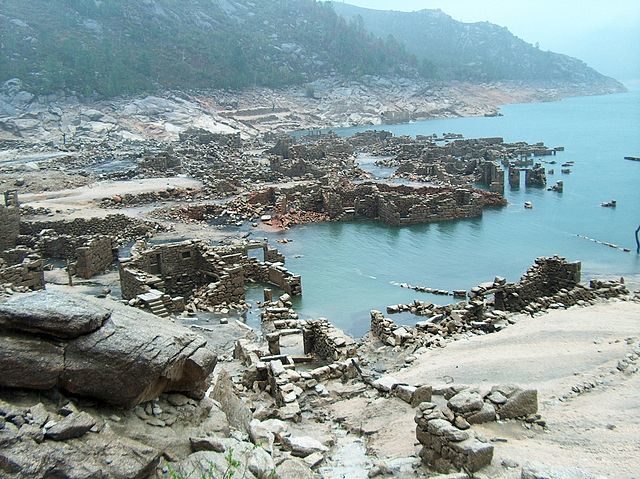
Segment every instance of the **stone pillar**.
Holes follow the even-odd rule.
[[[520,170],[521,169],[510,166],[512,167],[509,167],[509,184],[512,189],[519,189],[520,183]]]
[[[266,337],[268,344],[269,351],[271,355],[281,355],[280,342],[280,333],[271,333],[266,335]]]
[[[271,289],[266,288],[263,290],[264,300],[266,302],[271,302],[273,298],[273,293]]]

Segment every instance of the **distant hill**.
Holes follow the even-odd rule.
[[[305,82],[332,74],[355,77],[364,74],[405,74],[415,70],[415,58],[395,41],[383,41],[339,17],[327,3],[304,0],[1,0],[0,16],[0,82],[15,77],[20,78],[33,92],[46,93],[64,89],[87,95],[109,96],[161,89],[240,88],[254,85],[276,87]]]
[[[618,82],[599,73],[579,60],[565,55],[543,51],[511,34],[508,29],[488,22],[474,23],[463,23],[455,20],[440,10],[423,10],[414,12],[381,11],[362,8],[342,3],[333,2],[334,9],[345,18],[383,38],[390,36],[403,43],[408,51],[418,58],[423,73],[442,79],[451,79],[471,81],[491,81],[512,80],[535,81],[553,81],[579,83],[610,83],[613,88],[625,89]]]

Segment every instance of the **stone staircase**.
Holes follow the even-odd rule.
[[[165,304],[163,297],[164,297],[164,293],[160,291],[156,290],[152,290],[147,293],[138,295],[138,297],[150,310],[154,315],[164,318],[170,317],[170,314]]]

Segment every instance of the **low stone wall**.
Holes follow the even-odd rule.
[[[34,236],[40,234],[42,230],[50,229],[61,235],[81,236],[92,235],[103,235],[125,239],[144,237],[150,233],[158,230],[159,226],[155,224],[134,219],[121,214],[109,215],[103,218],[93,218],[87,219],[81,218],[77,218],[71,221],[22,221],[20,224],[20,234]]]
[[[380,311],[373,310],[370,312],[371,322],[371,332],[383,342],[388,345],[393,346],[401,345],[406,342],[410,342],[413,337],[411,331],[404,327],[396,325],[395,322],[390,319],[385,317]]]
[[[19,287],[28,288],[31,290],[40,290],[45,288],[44,274],[43,269],[43,261],[40,259],[31,259],[27,258],[19,264],[11,266],[0,267],[0,284],[10,284]]]
[[[438,471],[445,473],[453,469],[459,470],[464,469],[472,473],[476,472],[491,464],[493,457],[494,447],[490,444],[479,440],[467,431],[460,429],[443,418],[442,414],[433,403],[425,402],[420,405],[415,417],[417,439],[423,447],[419,455],[424,463]]]
[[[349,336],[334,326],[327,320],[323,319],[307,321],[303,329],[304,345],[304,350],[305,354],[312,354],[317,357],[323,359],[328,359],[334,361],[343,360],[355,356],[357,345],[355,341]]]

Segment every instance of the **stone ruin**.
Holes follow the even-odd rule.
[[[386,344],[396,346],[422,344],[426,346],[442,346],[448,337],[467,332],[491,333],[505,328],[508,324],[506,317],[508,312],[518,312],[532,314],[544,310],[558,308],[567,308],[574,305],[584,305],[595,302],[599,298],[611,298],[628,294],[628,290],[622,282],[592,280],[588,286],[580,285],[581,273],[581,263],[577,262],[572,263],[561,257],[539,257],[517,283],[507,283],[505,279],[497,277],[493,282],[484,283],[471,289],[468,295],[470,300],[443,306],[417,300],[407,305],[393,305],[386,308],[389,315],[405,311],[427,318],[416,323],[415,327],[397,325],[392,319],[385,317],[380,311],[371,311],[371,328],[372,334]]]
[[[234,246],[212,247],[201,241],[188,241],[179,243],[158,245],[149,248],[144,243],[132,249],[132,258],[120,259],[120,277],[122,297],[127,300],[139,301],[142,306],[161,316],[167,316],[172,312],[183,311],[188,302],[191,310],[209,310],[214,306],[224,303],[241,303],[245,296],[244,283],[248,280],[275,285],[292,295],[301,295],[301,277],[292,273],[283,266],[284,258],[275,248],[269,247],[267,243],[251,243]],[[247,252],[258,247],[264,251],[264,261],[249,257]]]
[[[519,419],[545,425],[538,414],[537,390],[523,389],[516,386],[506,385],[495,387],[483,392],[466,388],[449,387],[445,392],[446,406],[440,407],[431,402],[424,402],[419,405],[415,416],[417,440],[423,446],[419,455],[425,464],[439,472],[447,473],[452,469],[463,470],[473,473],[491,464],[494,450],[493,445],[474,436],[470,425],[502,420]]]
[[[21,218],[17,192],[13,191],[4,193],[4,202],[0,206],[0,277],[0,285],[21,291],[45,289],[44,274],[45,260],[66,260],[71,274],[87,280],[103,272],[112,265],[117,257],[117,245],[129,239],[150,234],[156,228],[152,224],[135,220],[122,215],[109,215],[104,218],[78,219],[71,221],[32,221]]]
[[[356,184],[345,182],[338,184],[324,181],[287,188],[273,188],[252,195],[248,202],[256,204],[270,204],[275,207],[276,216],[284,216],[295,211],[303,211],[326,214],[330,220],[337,220],[358,218],[378,220],[387,224],[400,226],[481,216],[484,208],[492,206],[503,206],[505,202],[501,195],[468,188],[395,186],[383,184],[369,183]]]
[[[44,289],[44,284],[43,262],[40,256],[33,250],[24,246],[17,245],[20,234],[20,210],[16,191],[4,192],[4,201],[0,203],[0,286],[4,286],[0,292],[4,292],[4,288],[23,290],[35,290]]]
[[[18,201],[17,192],[13,191],[4,192],[4,197],[2,202],[0,202],[0,250],[3,251],[15,247],[17,238],[20,233],[20,213]]]

